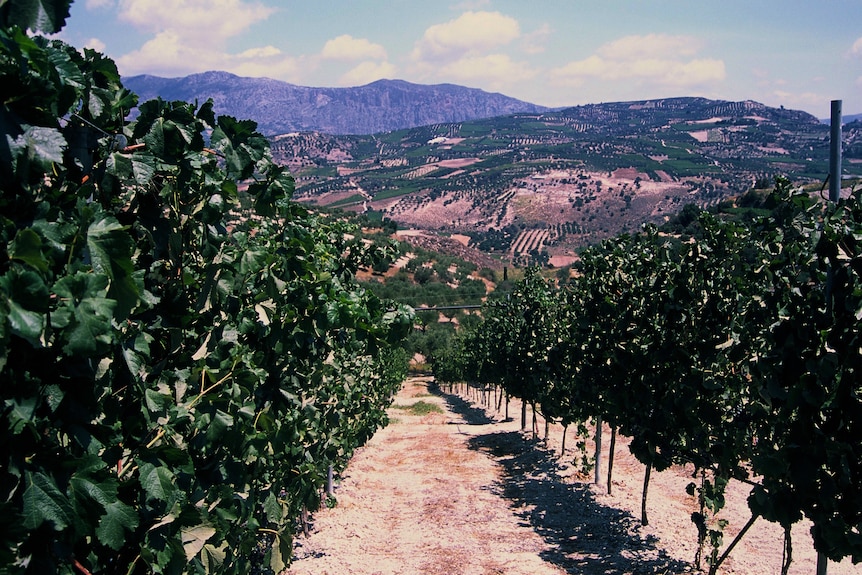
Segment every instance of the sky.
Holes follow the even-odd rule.
[[[500,93],[536,104],[552,107],[697,95],[720,100],[753,100],[772,106],[804,110],[820,118],[829,118],[831,100],[841,100],[844,115],[862,113],[862,0],[316,0],[75,0],[70,19],[59,37],[78,48],[94,48],[115,60],[123,76],[142,74],[175,77],[211,70],[223,70],[242,76],[273,78],[302,86],[329,87],[360,86],[385,77],[423,84],[450,83]]]

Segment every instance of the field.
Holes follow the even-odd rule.
[[[436,388],[430,378],[412,378],[402,388],[390,413],[394,420],[357,453],[336,489],[337,507],[317,513],[310,538],[298,537],[295,546],[296,559],[288,575],[502,574],[527,575],[574,574],[695,573],[696,530],[688,517],[697,505],[684,491],[692,470],[678,467],[652,476],[649,495],[650,526],[643,527],[638,522],[643,468],[628,452],[624,438],[617,443],[611,496],[573,465],[576,440],[569,431],[566,457],[559,457],[562,428],[551,424],[548,442],[536,441],[519,429],[519,421],[506,420],[504,408],[498,412],[490,395],[485,402],[477,392],[460,395]],[[779,527],[761,520],[754,525],[719,571],[741,575],[771,575],[781,572],[783,533]],[[793,528],[793,560],[790,575],[815,574],[815,556],[805,523]],[[731,539],[749,518],[745,486],[731,483],[724,517],[730,521],[726,536]],[[829,575],[851,575],[859,569],[847,561],[829,565]],[[417,405],[437,404],[444,411],[405,409]],[[513,400],[508,411],[516,420],[521,405]],[[609,436],[605,428],[603,452],[607,456]]]

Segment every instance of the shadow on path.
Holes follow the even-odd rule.
[[[671,574],[692,572],[691,565],[668,556],[653,535],[642,535],[640,523],[629,513],[598,502],[588,484],[567,483],[559,474],[556,455],[525,439],[518,431],[479,434],[467,441],[470,449],[489,454],[503,468],[503,476],[489,489],[509,501],[514,513],[545,540],[549,547],[541,555],[544,560],[560,567],[572,574],[587,575]],[[473,424],[490,423],[484,412],[460,398],[438,391],[434,391],[445,398],[451,409]]]
[[[476,407],[456,394],[444,392],[438,385],[434,384],[428,386],[429,393],[443,398],[449,408],[452,412],[461,416],[468,425],[487,425],[493,423],[493,419],[489,417],[484,409],[480,407]]]

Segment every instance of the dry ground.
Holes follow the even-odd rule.
[[[469,393],[466,397],[438,389],[429,378],[413,378],[406,383],[390,413],[394,421],[356,454],[336,489],[337,507],[316,513],[311,536],[296,539],[295,561],[288,575],[563,574],[609,575],[695,572],[696,532],[689,518],[696,501],[684,493],[692,471],[680,467],[652,475],[649,493],[650,526],[642,527],[638,521],[644,467],[629,455],[625,439],[618,440],[611,496],[604,485],[596,486],[574,466],[576,439],[569,434],[566,457],[559,457],[562,428],[552,425],[548,442],[536,441],[519,429],[519,404],[512,401],[508,410],[514,421],[497,411],[492,399]],[[745,575],[778,574],[782,563],[782,529],[761,520],[755,524],[719,572]],[[793,531],[793,561],[790,574],[815,574],[815,557],[806,525],[799,524]],[[731,483],[724,517],[730,521],[726,543],[747,520],[746,487]],[[421,401],[439,406],[441,412],[418,416],[402,408]],[[860,574],[862,569],[847,562],[829,565],[829,575]],[[605,429],[603,451],[607,455],[609,435]]]

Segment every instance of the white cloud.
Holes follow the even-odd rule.
[[[270,45],[269,46],[252,48],[244,51],[237,55],[240,58],[246,59],[259,58],[267,58],[279,56],[283,53],[280,50]]]
[[[264,76],[295,81],[303,70],[298,59],[284,54],[277,47],[270,45],[253,47],[235,55],[225,50],[226,40],[247,31],[251,26],[273,14],[276,10],[256,1],[242,0],[119,0],[119,18],[138,29],[156,34],[138,49],[115,59],[121,72],[126,75],[145,73],[167,76],[180,76],[208,70],[223,70],[246,76]]]
[[[862,37],[859,37],[854,43],[851,48],[851,53],[854,55],[858,56],[862,55]]]
[[[346,34],[337,37],[326,42],[320,55],[325,59],[348,60],[385,60],[387,57],[386,51],[381,45],[373,43],[366,39],[362,38],[355,38],[350,35]]]
[[[168,31],[182,31],[182,36],[185,41],[219,43],[246,30],[253,24],[265,19],[274,13],[275,9],[256,2],[252,3],[241,0],[120,0],[120,19],[140,29],[148,30],[162,34]]]
[[[535,76],[534,72],[525,64],[513,61],[509,56],[502,54],[491,54],[482,56],[468,56],[443,66],[439,71],[439,76],[443,78],[452,78],[458,81],[474,85],[485,85],[498,90],[524,81]]]
[[[528,54],[539,54],[545,52],[545,45],[552,32],[552,28],[549,24],[545,23],[537,29],[524,36],[522,42],[522,49]]]
[[[105,43],[98,38],[93,37],[89,39],[84,42],[83,47],[91,49],[101,53],[104,53],[106,49]]]
[[[269,57],[229,57],[227,62],[221,66],[208,68],[213,69],[225,70],[244,77],[266,77],[300,84],[302,76],[307,70],[303,58],[293,58],[280,53]]]
[[[600,81],[626,83],[659,90],[665,88],[697,90],[723,82],[726,77],[725,63],[721,59],[695,57],[701,48],[700,41],[692,37],[659,35],[652,34],[644,36],[628,36],[603,45],[592,55],[582,60],[571,62],[550,72],[551,81],[556,85],[580,86],[592,81]]]
[[[86,10],[91,10],[110,7],[114,5],[114,0],[86,0],[85,4]]]
[[[282,79],[296,77],[302,69],[299,60],[288,56],[272,46],[250,49],[238,54],[228,54],[208,46],[185,42],[181,35],[175,31],[167,31],[158,34],[136,51],[119,57],[115,60],[122,74],[129,75],[146,73],[171,77],[180,76],[207,70],[224,70],[244,76],[264,76]]]
[[[496,12],[466,12],[457,18],[443,24],[434,25],[428,28],[421,39],[417,42],[412,55],[413,59],[419,61],[436,61],[455,60],[465,54],[486,51],[511,43],[520,36],[520,26],[515,19]]]
[[[808,110],[813,109],[822,108],[824,102],[828,102],[830,99],[822,94],[811,92],[794,92],[782,90],[775,90],[765,103],[776,106],[782,105],[786,108]]]
[[[454,83],[512,95],[513,91],[522,91],[527,81],[536,77],[539,73],[526,63],[514,60],[506,54],[495,53],[480,55],[467,55],[456,60],[439,64],[422,63],[416,64],[405,75],[407,79],[421,83]]]
[[[380,79],[391,79],[396,77],[397,71],[396,67],[388,62],[364,61],[340,77],[340,84],[344,86],[358,86],[367,84]]]
[[[664,59],[673,59],[682,56],[689,57],[695,55],[700,49],[703,43],[698,39],[690,36],[654,34],[647,35],[633,35],[624,37],[608,43],[600,47],[597,52],[602,57],[613,60]]]

